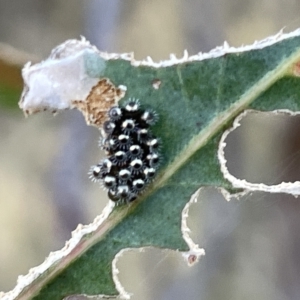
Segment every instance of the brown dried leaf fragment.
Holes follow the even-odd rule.
[[[121,85],[117,87],[107,78],[103,78],[94,86],[92,88],[86,100],[72,100],[72,106],[80,110],[83,114],[88,125],[92,125],[98,127],[100,127],[107,118],[107,112],[111,106],[116,105],[119,100],[125,96],[126,87]]]

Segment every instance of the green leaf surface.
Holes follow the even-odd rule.
[[[119,59],[107,60],[91,54],[86,56],[86,66],[91,77],[108,78],[116,85],[125,85],[127,89],[126,97],[121,102],[131,97],[139,98],[143,106],[155,109],[160,117],[153,130],[154,134],[162,139],[163,146],[162,151],[164,158],[157,178],[140,200],[128,205],[116,208],[102,226],[102,233],[96,235],[92,233],[85,239],[91,242],[63,268],[56,270],[57,266],[53,266],[46,274],[41,275],[42,284],[33,299],[46,300],[57,300],[72,294],[80,294],[95,295],[99,294],[118,295],[112,276],[112,260],[121,249],[150,246],[188,251],[189,248],[182,236],[181,225],[182,211],[195,191],[204,186],[222,187],[231,193],[237,192],[222,174],[218,157],[219,142],[222,135],[232,124],[235,117],[246,109],[255,109],[265,111],[280,109],[299,110],[300,104],[300,79],[293,74],[300,57],[300,37],[296,35],[263,48],[226,54],[211,59],[188,61],[173,65],[158,68],[144,65],[133,66],[130,61]],[[152,82],[158,79],[161,83],[158,89],[154,88]]]
[[[22,90],[23,82],[21,74],[21,70],[24,64],[28,61],[36,61],[37,58],[29,54],[14,48],[9,45],[0,42],[0,108],[12,108],[16,109],[18,106],[18,101],[20,97]]]
[[[18,106],[18,102],[22,89],[21,66],[16,66],[0,59],[0,108],[12,108],[16,109]]]

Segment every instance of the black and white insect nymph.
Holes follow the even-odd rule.
[[[161,161],[161,156],[160,152],[161,144],[160,139],[154,136],[151,131],[151,126],[157,122],[158,116],[155,111],[141,108],[139,100],[133,99],[129,99],[122,107],[117,106],[111,107],[108,113],[108,120],[103,124],[102,133],[103,138],[100,144],[102,149],[105,150],[108,157],[90,169],[90,178],[94,181],[99,181],[103,187],[108,191],[108,197],[113,201],[119,203],[128,203],[134,201],[145,189],[150,182],[154,179]]]

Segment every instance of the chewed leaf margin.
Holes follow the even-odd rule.
[[[37,295],[34,299],[58,299],[57,290],[61,296],[76,292],[88,294],[102,294],[113,295],[117,292],[112,279],[111,261],[123,248],[153,246],[189,251],[190,244],[182,238],[182,212],[191,196],[200,186],[213,185],[234,192],[231,183],[223,177],[217,155],[219,142],[223,133],[232,123],[234,118],[250,106],[263,93],[283,77],[289,74],[300,58],[300,29],[290,34],[280,34],[249,46],[236,49],[225,45],[205,54],[187,57],[187,52],[181,60],[171,57],[171,61],[155,64],[150,61],[136,62],[131,55],[103,54],[84,40],[78,41],[68,41],[54,50],[49,59],[38,65],[25,67],[23,72],[25,87],[20,106],[27,114],[47,109],[54,111],[74,107],[72,101],[77,100],[84,101],[100,78],[108,78],[116,86],[124,86],[126,91],[125,97],[135,97],[147,100],[145,104],[156,107],[162,119],[156,126],[156,130],[163,133],[166,157],[161,173],[148,191],[138,203],[116,209],[112,212],[113,207],[109,204],[103,214],[92,225],[79,227],[63,250],[52,253],[45,263],[29,272],[29,274],[20,278],[14,290],[2,295],[2,299],[29,299],[30,295]],[[50,79],[52,70],[63,67],[69,69],[64,76]],[[32,86],[40,76],[43,81],[42,87]],[[100,261],[109,268],[100,271],[94,267],[100,265]],[[156,235],[161,228],[166,228],[169,234]],[[85,275],[93,276],[88,283]],[[78,84],[78,78],[84,79]]]

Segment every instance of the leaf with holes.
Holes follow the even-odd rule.
[[[163,161],[156,178],[139,199],[127,205],[114,208],[111,202],[102,214],[91,225],[78,227],[72,238],[62,250],[51,254],[44,263],[20,279],[14,290],[4,295],[4,299],[58,299],[75,294],[98,295],[127,295],[118,282],[115,266],[116,255],[123,249],[151,246],[178,250],[183,252],[189,263],[195,262],[204,252],[193,243],[187,234],[186,221],[189,204],[195,197],[199,188],[205,186],[212,186],[220,188],[228,200],[233,193],[259,190],[299,194],[299,182],[269,186],[261,184],[252,184],[236,178],[228,172],[224,155],[225,139],[230,130],[238,125],[239,118],[249,109],[264,111],[285,110],[292,114],[300,110],[300,63],[300,29],[290,34],[280,34],[249,46],[236,49],[225,44],[207,54],[200,54],[189,57],[186,52],[182,59],[172,58],[168,61],[157,63],[148,60],[139,62],[127,54],[118,55],[101,53],[84,40],[67,42],[54,49],[50,57],[40,64],[25,67],[23,71],[25,86],[20,106],[27,114],[49,109],[53,111],[69,108],[78,108],[83,112],[88,124],[101,127],[106,117],[107,110],[118,102],[122,103],[130,98],[138,98],[143,106],[155,110],[159,115],[159,120],[153,127],[153,133],[162,140]]]

